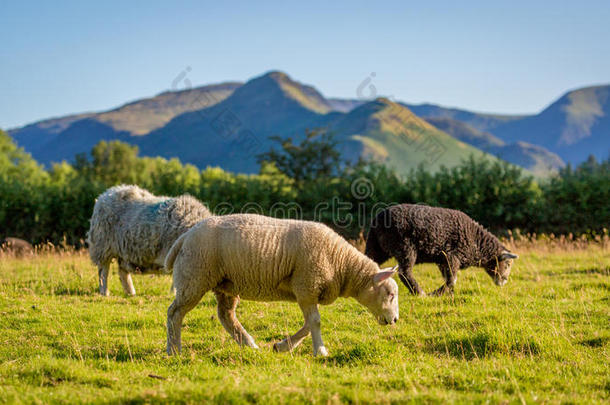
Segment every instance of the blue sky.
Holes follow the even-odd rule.
[[[567,90],[593,84],[610,83],[610,1],[487,1],[315,2],[268,2],[263,5],[252,2],[150,2],[10,1],[0,1],[0,128],[9,128],[44,118],[77,112],[109,109],[132,100],[163,92],[187,66],[191,68],[187,78],[195,85],[231,80],[243,81],[270,70],[283,70],[296,80],[313,85],[327,96],[357,98],[357,87],[374,71],[373,82],[378,93],[411,103],[431,102],[481,111],[508,113],[535,113]]]

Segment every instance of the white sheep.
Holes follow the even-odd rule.
[[[166,254],[177,238],[201,220],[211,215],[208,209],[196,199],[188,195],[173,198],[155,196],[149,192],[134,185],[120,185],[108,189],[97,198],[94,208],[87,237],[91,259],[98,266],[100,295],[109,295],[107,280],[111,261],[117,259],[121,283],[127,295],[136,295],[130,273],[160,273],[163,266]]]
[[[313,341],[314,355],[328,355],[321,336],[318,304],[330,304],[340,297],[353,297],[372,312],[381,324],[394,324],[398,318],[398,290],[396,282],[391,278],[395,270],[380,270],[377,264],[360,252],[328,227],[316,222],[285,220],[250,214],[238,214],[206,219],[181,236],[172,247],[165,261],[166,270],[172,270],[176,296],[168,310],[167,329],[167,351],[170,356],[181,351],[181,327],[184,316],[195,307],[207,291],[213,290],[217,298],[219,319],[226,330],[241,345],[259,348],[234,315],[239,298],[258,301],[297,301],[303,313],[306,323],[298,332],[274,345],[274,350],[282,352],[295,349],[311,331]]]

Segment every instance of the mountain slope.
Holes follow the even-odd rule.
[[[152,132],[140,140],[141,151],[145,154],[169,157],[178,156],[184,161],[201,167],[218,165],[227,170],[250,173],[258,171],[256,155],[268,150],[270,145],[269,136],[275,135],[288,136],[302,135],[305,128],[319,126],[324,120],[324,114],[331,110],[324,97],[312,87],[303,85],[289,78],[286,74],[274,71],[253,79],[239,88],[228,98],[212,107],[178,116],[161,129]]]
[[[214,105],[228,97],[241,83],[229,82],[180,91],[162,93],[154,97],[136,101],[106,112],[80,114],[41,121],[9,132],[18,144],[30,152],[35,159],[44,164],[74,158],[74,153],[87,152],[100,140],[116,139],[128,141],[130,136],[144,135],[155,129],[163,126],[176,116],[185,112],[197,110]]]
[[[448,118],[460,121],[465,123],[480,131],[490,131],[495,128],[506,123],[521,119],[524,116],[479,113],[460,109],[444,107],[432,104],[417,104],[419,105],[401,103],[413,111],[417,115],[426,119],[431,118]]]
[[[207,109],[178,116],[164,127],[140,139],[139,144],[143,154],[153,155],[160,154],[166,157],[178,156],[184,161],[201,167],[218,165],[228,170],[250,173],[258,170],[256,155],[270,149],[270,135],[302,137],[306,128],[323,127],[335,135],[344,157],[353,160],[363,157],[387,164],[403,174],[421,164],[425,165],[431,170],[437,170],[441,165],[454,166],[472,154],[481,155],[479,150],[455,139],[416,116],[405,107],[385,99],[379,99],[360,106],[348,113],[332,111],[333,105],[312,87],[303,85],[278,72],[271,72],[247,82],[221,103]]]
[[[259,170],[255,156],[270,149],[270,135],[299,138],[303,136],[306,128],[326,128],[336,135],[346,156],[352,159],[367,157],[386,163],[403,173],[422,163],[435,171],[441,164],[450,167],[472,154],[480,154],[482,150],[540,174],[547,173],[565,165],[555,152],[577,163],[593,152],[601,158],[608,155],[610,125],[609,116],[609,86],[600,86],[577,90],[567,94],[537,116],[516,116],[484,114],[429,104],[414,105],[393,102],[383,98],[368,102],[354,99],[327,99],[313,87],[294,81],[285,73],[273,71],[250,80],[245,84],[230,82],[181,91],[165,92],[151,98],[139,100],[106,112],[78,114],[41,121],[9,132],[15,140],[43,164],[74,158],[75,153],[88,152],[98,141],[116,139],[138,145],[143,155],[174,157],[201,167],[212,165],[234,171],[250,173]]]
[[[21,128],[7,131],[18,145],[26,150],[37,160],[41,163],[45,163],[40,158],[38,153],[47,143],[56,138],[59,134],[65,130],[75,122],[88,118],[95,115],[94,113],[85,113],[81,114],[77,114],[56,118],[49,119],[27,125]]]
[[[564,161],[556,154],[540,146],[519,141],[514,143],[493,147],[488,150],[489,153],[501,159],[527,169],[539,176],[546,176],[552,173],[556,173],[561,168],[565,167]]]
[[[467,124],[473,128],[479,131],[485,132],[504,124],[510,122],[524,118],[526,116],[479,113],[461,109],[445,107],[434,104],[412,104],[401,102],[397,102],[412,111],[416,115],[425,119],[449,119]],[[341,112],[348,112],[361,105],[367,102],[366,100],[356,99],[348,99],[332,98],[328,100],[333,110]]]
[[[230,96],[242,83],[229,82],[180,91],[167,91],[152,98],[139,100],[125,105],[114,110],[96,115],[97,120],[110,126],[117,131],[124,131],[134,135],[144,135],[163,126],[173,118],[183,113],[202,109],[214,105]]]
[[[539,114],[503,124],[495,128],[491,132],[507,142],[524,141],[541,145],[562,157],[566,161],[576,164],[582,162],[591,154],[602,160],[610,155],[610,85],[583,88],[568,92]]]
[[[364,104],[341,116],[334,122],[330,124],[329,129],[336,134],[339,141],[343,141],[344,155],[352,159],[363,157],[388,165],[403,175],[421,164],[430,170],[435,171],[442,165],[453,167],[471,155],[481,156],[483,152],[444,133],[411,112],[408,108],[384,98],[380,98],[374,101]]]
[[[540,146],[534,145],[524,142],[519,142],[508,144],[488,132],[482,132],[463,122],[448,118],[428,118],[426,121],[457,139],[476,147],[491,154],[509,162],[527,169],[540,176],[544,176],[565,166],[565,164],[559,156]]]
[[[462,141],[478,148],[485,150],[495,146],[501,146],[505,144],[502,140],[487,132],[481,131],[462,121],[450,118],[435,118],[429,117],[424,119],[429,123],[437,128]]]

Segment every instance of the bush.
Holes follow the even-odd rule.
[[[55,243],[64,241],[79,246],[85,238],[95,198],[108,187],[122,183],[138,184],[156,194],[173,196],[188,192],[203,201],[217,214],[249,212],[281,217],[301,218],[325,222],[347,237],[355,238],[379,210],[396,203],[422,203],[460,209],[496,233],[515,228],[532,232],[577,233],[601,232],[610,222],[610,161],[599,163],[591,159],[575,169],[568,167],[556,176],[540,184],[522,170],[509,164],[472,158],[451,169],[443,168],[438,172],[430,173],[421,168],[402,178],[383,165],[364,162],[353,164],[339,161],[337,155],[313,171],[299,167],[307,156],[327,149],[324,143],[333,139],[311,135],[298,146],[303,153],[283,154],[279,153],[263,155],[260,173],[255,175],[232,174],[219,168],[198,169],[191,165],[183,165],[178,159],[140,158],[136,147],[119,142],[101,142],[94,147],[90,157],[79,155],[74,165],[63,162],[45,170],[21,149],[16,147],[9,136],[0,131],[0,236],[16,236],[38,243],[48,241]],[[289,176],[292,172],[300,174],[298,180]],[[279,167],[274,156],[283,156]],[[289,143],[284,145],[292,151],[296,146]]]

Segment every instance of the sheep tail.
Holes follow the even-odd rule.
[[[186,233],[180,236],[174,243],[170,249],[165,259],[164,266],[164,272],[168,274],[172,272],[173,270],[174,263],[178,254],[180,253],[182,245],[183,245]]]

